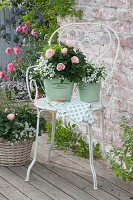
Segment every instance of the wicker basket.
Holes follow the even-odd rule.
[[[30,155],[31,151],[33,142],[33,138],[25,141],[22,141],[17,143],[13,143],[13,145],[9,142],[8,141],[0,142],[0,166],[18,166],[25,165],[28,161],[29,163]]]

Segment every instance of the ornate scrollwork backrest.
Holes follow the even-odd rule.
[[[111,102],[113,95],[113,84],[110,84],[110,80],[112,79],[113,74],[116,69],[116,61],[118,56],[119,48],[120,44],[118,35],[117,34],[111,27],[104,24],[98,23],[86,22],[82,22],[84,23],[73,23],[62,26],[55,31],[51,36],[48,42],[50,47],[53,38],[58,32],[58,42],[59,44],[65,40],[67,39],[72,40],[72,38],[75,42],[75,48],[80,48],[85,54],[84,50],[88,50],[86,55],[87,57],[95,59],[95,62],[105,64],[105,60],[107,60],[112,59],[111,66],[107,68],[109,68],[109,72],[107,77],[102,85],[101,95],[100,97],[103,107],[107,107]],[[35,80],[30,80],[30,85],[29,82],[29,74],[28,76],[29,70],[33,67],[29,67],[27,70],[26,77],[27,86],[30,99],[33,101],[30,91],[34,87],[36,91],[36,95],[35,99],[37,98],[37,94],[38,90],[37,85]],[[109,101],[108,104],[104,104],[104,100],[110,91],[112,93]],[[92,52],[89,52],[90,50],[95,44],[97,48],[92,48]],[[113,54],[113,56],[109,56],[108,59],[107,59],[108,53]],[[110,50],[113,49],[112,53]],[[93,54],[95,55],[91,55],[91,53]]]
[[[58,40],[59,46],[61,42],[63,42],[69,38],[74,40],[76,48],[80,48],[82,51],[82,47],[86,47],[86,51],[88,47],[89,49],[89,45],[98,45],[100,54],[95,56],[92,56],[88,52],[86,56],[90,55],[93,60],[94,58],[96,63],[103,63],[107,65],[105,61],[109,52],[111,55],[111,49],[113,49],[113,53],[112,51],[113,56],[109,56],[112,58],[112,62],[109,68],[109,66],[108,65],[108,70],[109,70],[108,74],[105,80],[102,85],[102,88],[100,97],[103,107],[107,107],[111,102],[113,97],[113,91],[114,89],[113,84],[110,83],[110,79],[111,80],[113,75],[116,70],[116,62],[118,55],[120,45],[119,38],[116,32],[109,26],[104,24],[98,23],[86,22],[82,22],[84,23],[73,23],[62,26],[55,31],[51,36],[49,40],[49,47],[51,44],[52,40],[54,36],[58,33]],[[110,91],[111,95],[109,102],[105,104],[105,99]],[[88,44],[87,48],[86,46],[87,42]],[[99,51],[97,49],[93,49],[97,51]],[[83,43],[83,45],[80,44]]]

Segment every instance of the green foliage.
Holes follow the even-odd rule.
[[[100,83],[107,75],[107,67],[99,64],[97,63],[95,63],[91,61],[89,61],[85,67],[86,74],[85,75],[82,80],[83,81],[86,83]]]
[[[109,160],[112,167],[112,170],[114,174],[118,177],[121,177],[123,181],[124,181],[128,180],[133,182],[133,125],[131,126],[128,125],[127,119],[123,116],[123,118],[122,116],[123,122],[120,127],[124,131],[123,136],[121,140],[122,144],[120,147],[116,146],[113,145],[113,146],[108,153],[107,158]]]
[[[56,120],[55,135],[55,148],[59,149],[60,148],[64,150],[64,152],[70,149],[78,156],[80,156],[84,158],[88,158],[89,156],[89,146],[86,142],[84,137],[81,136],[81,133],[76,133],[75,128],[76,124],[70,125],[70,122],[64,126],[62,126],[62,121],[63,120],[60,119]],[[93,143],[93,149],[94,147],[93,153],[94,151],[94,157],[101,157],[101,153],[99,150],[99,144],[94,145]],[[52,126],[51,123],[47,122],[46,127],[49,133],[48,135],[49,137],[48,141],[52,140],[51,139]]]
[[[85,57],[83,53],[77,49],[76,51],[74,48],[75,47],[69,47],[66,45],[62,43],[61,46],[55,45],[52,46],[44,49],[44,56],[46,57],[41,57],[38,66],[38,70],[39,68],[44,79],[59,78],[63,80],[65,79],[63,78],[67,78],[67,79],[76,83],[80,81],[85,74],[84,67],[86,63]],[[53,49],[54,55],[49,58],[47,58],[45,54],[46,50],[48,51]],[[57,66],[60,62],[62,64],[66,67],[62,70],[59,70],[58,71]],[[76,63],[72,63],[71,59],[75,56],[79,61]],[[67,53],[66,54],[62,54],[61,49],[63,49],[64,47],[67,51]],[[35,74],[37,71],[36,69]]]
[[[29,20],[30,20],[33,25],[33,28],[37,29],[35,30],[40,30],[41,33],[44,34],[48,33],[49,37],[53,32],[53,31],[57,29],[59,27],[57,23],[57,17],[59,16],[63,18],[66,16],[70,16],[72,17],[74,16],[78,18],[81,18],[82,14],[82,10],[75,11],[74,6],[76,4],[74,0],[46,0],[30,1],[32,0],[28,1],[32,6],[32,10],[31,7],[29,7],[27,8],[26,13],[23,17],[23,19],[25,22]]]
[[[28,105],[24,105],[24,103],[20,102],[20,103],[16,101],[14,88],[8,88],[6,85],[5,87],[0,89],[0,104],[1,102],[0,111],[0,138],[13,142],[14,141],[18,141],[26,139],[33,137],[35,137],[36,132],[36,128],[37,114],[35,114],[33,109],[29,108],[29,106]],[[39,135],[41,135],[41,132],[46,130],[45,126],[46,122],[46,120],[42,117],[40,118],[39,131]],[[14,116],[12,120],[8,118],[9,114],[13,114]]]

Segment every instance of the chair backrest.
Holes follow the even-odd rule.
[[[50,46],[54,36],[58,37],[58,43],[65,42],[66,40],[70,40],[74,42],[75,44],[75,48],[80,48],[81,50],[86,56],[88,60],[92,59],[97,63],[103,64],[107,66],[108,66],[108,70],[109,72],[103,85],[108,82],[108,86],[106,86],[106,92],[103,92],[107,94],[108,94],[110,90],[112,90],[113,89],[112,84],[110,84],[108,80],[111,80],[113,74],[116,69],[116,61],[118,56],[119,48],[120,45],[119,38],[116,32],[109,26],[101,23],[84,22],[82,23],[73,23],[62,26],[55,31],[51,36],[48,42]],[[27,86],[29,95],[31,100],[30,91],[28,83],[28,75],[27,76]],[[31,80],[30,86],[35,85],[36,84],[34,80]],[[103,94],[101,91],[101,99],[103,98]],[[30,68],[27,71],[27,75],[28,71]],[[37,98],[37,93],[36,95]],[[37,92],[37,88],[36,91]]]
[[[95,62],[100,62],[105,61],[105,57],[112,57],[113,61],[111,66],[111,71],[116,69],[115,68],[116,60],[118,55],[119,49],[120,44],[118,35],[117,34],[111,27],[104,24],[98,23],[85,22],[83,23],[73,23],[62,26],[55,31],[51,36],[48,42],[50,46],[54,36],[58,33],[58,43],[63,42],[68,39],[69,40],[71,40],[75,41],[75,48],[80,48],[85,54],[88,58],[89,59],[95,59]],[[110,62],[109,58],[107,62]],[[112,54],[113,56],[110,55]]]
[[[118,55],[120,44],[119,38],[116,32],[109,26],[101,23],[84,22],[82,23],[73,23],[62,26],[55,31],[51,36],[48,42],[50,46],[54,37],[58,35],[58,41],[59,45],[62,42],[66,42],[66,40],[70,40],[74,42],[75,44],[75,48],[80,48],[81,50],[86,56],[88,60],[92,60],[91,59],[97,63],[103,64],[107,66],[108,68],[108,74],[105,80],[102,84],[103,91],[102,89],[100,98],[103,105],[103,107],[107,107],[111,102],[113,97],[113,90],[112,77],[114,73],[117,69],[116,68],[116,62]],[[108,103],[104,104],[105,100],[105,98],[110,91],[111,95],[110,93],[110,99]]]

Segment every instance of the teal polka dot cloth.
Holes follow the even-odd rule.
[[[70,102],[56,102],[54,101],[50,103],[58,112],[58,113],[62,114],[65,113],[66,117],[67,117],[71,119],[77,123],[86,122],[90,124],[94,123],[94,118],[93,120],[92,114],[90,108],[90,104],[88,103],[83,102],[78,100],[74,100]]]

